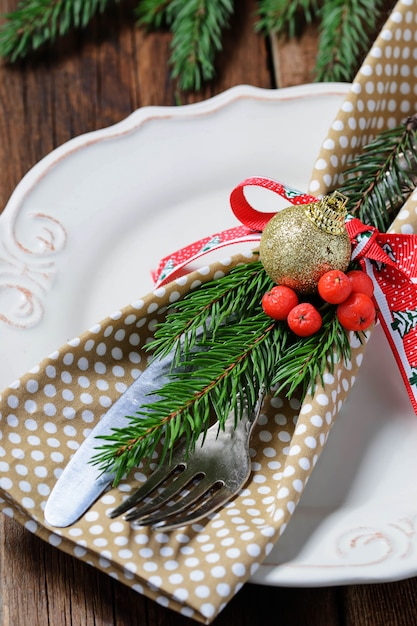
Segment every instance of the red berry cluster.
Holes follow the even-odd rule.
[[[374,289],[372,281],[367,274],[360,270],[352,270],[346,273],[338,270],[332,270],[325,273],[318,282],[318,293],[325,302],[337,306],[336,313],[341,325],[347,330],[356,331],[366,330],[375,319],[376,312],[372,299]],[[322,317],[318,309],[310,302],[299,302],[298,296],[294,290],[284,285],[276,285],[262,297],[262,308],[266,314],[276,320],[286,320],[290,329],[299,336],[304,337],[310,336],[319,330],[322,325]]]

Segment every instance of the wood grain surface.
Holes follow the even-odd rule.
[[[169,71],[170,33],[147,33],[134,25],[133,8],[136,3],[128,0],[113,6],[82,32],[72,33],[54,46],[12,66],[0,65],[0,210],[5,206],[12,191],[24,174],[38,161],[57,146],[77,135],[116,123],[140,106],[184,104],[203,100],[232,86],[243,83],[268,88],[311,82],[318,31],[312,26],[298,42],[267,41],[254,33],[256,0],[240,0],[219,59],[217,78],[199,92],[190,94],[179,93]],[[194,626],[195,622],[163,608],[96,570],[48,545],[11,520],[0,516],[0,619],[3,626]],[[395,583],[307,589],[266,587],[247,584],[214,622],[214,626],[411,626],[417,623],[417,578]],[[0,15],[17,7],[17,1],[0,0]]]

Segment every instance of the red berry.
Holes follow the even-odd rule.
[[[269,292],[265,293],[262,299],[262,308],[267,315],[276,320],[285,320],[292,308],[298,304],[298,297],[294,290],[286,286],[279,285],[272,288]]]
[[[363,293],[354,292],[342,303],[338,305],[336,313],[341,324],[346,330],[357,331],[366,330],[372,323],[375,319],[375,307],[370,297]]]
[[[318,331],[322,325],[322,318],[318,310],[310,303],[303,302],[293,308],[288,315],[287,320],[289,328],[297,335],[303,337],[307,337]]]
[[[321,276],[318,282],[318,292],[322,299],[327,302],[333,304],[339,304],[345,300],[350,294],[352,290],[352,285],[350,280],[346,274],[339,270],[330,270]]]
[[[352,286],[352,292],[358,292],[363,293],[372,298],[374,291],[374,286],[372,280],[364,271],[360,270],[352,270],[346,273],[349,278]]]

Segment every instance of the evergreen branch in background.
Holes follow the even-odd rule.
[[[304,23],[311,23],[317,18],[319,10],[319,5],[317,0],[259,0],[259,10],[258,8],[259,19],[256,25],[257,30],[263,32],[266,36],[274,34],[291,38],[299,36]]]
[[[315,66],[316,80],[320,82],[331,81],[344,81],[348,82],[352,80],[352,68],[359,69],[364,55],[370,47],[372,42],[370,34],[375,33],[380,15],[384,4],[384,0],[374,0],[371,8],[369,0],[336,0],[332,2],[324,2],[320,10],[320,28],[319,47]]]
[[[172,32],[173,32],[171,62],[173,79],[177,78],[179,88],[185,91],[190,90],[199,90],[203,83],[214,78],[215,74],[215,56],[222,48],[222,30],[227,27],[234,8],[232,0],[189,0],[185,2],[181,0],[172,0],[168,9],[168,13]]]
[[[135,12],[138,19],[138,24],[146,27],[149,29],[154,29],[158,30],[166,25],[168,25],[169,21],[167,13],[168,8],[172,0],[143,0],[136,8]]]
[[[377,20],[385,0],[270,0],[258,0],[258,19],[255,28],[266,36],[273,34],[291,38],[300,35],[306,23],[316,22],[320,28],[320,42],[316,65],[315,79],[321,81],[349,81],[353,79],[361,60],[361,56],[370,46],[376,34]],[[169,28],[172,34],[172,52],[171,57],[172,75],[182,90],[199,90],[205,82],[214,78],[216,54],[222,49],[222,36],[229,24],[238,3],[234,0],[137,0],[136,14],[139,24],[149,29]],[[5,21],[0,27],[0,55],[12,61],[25,57],[33,51],[63,35],[73,28],[84,28],[96,14],[104,11],[112,1],[117,4],[120,0],[19,0],[16,10],[4,15]]]
[[[199,90],[204,82],[214,78],[215,72],[215,54],[222,49],[222,32],[228,26],[230,18],[234,11],[233,0],[189,0],[185,2],[181,0],[144,0],[138,6],[136,10],[139,25],[143,25],[150,29],[158,29],[164,24],[170,27],[173,35],[171,44],[172,52],[170,60],[172,67],[172,78],[177,78],[180,89],[185,90]]]
[[[349,198],[346,207],[349,213],[359,218],[362,222],[375,225],[382,232],[386,231],[396,216],[399,210],[417,185],[417,115],[413,115],[402,125],[382,132],[361,151],[351,162],[344,172],[344,182],[338,186],[338,190]]]
[[[259,20],[256,27],[266,35],[275,34],[280,37],[294,38],[300,35],[304,24],[315,22],[319,25],[319,47],[315,67],[315,80],[319,82],[340,81],[351,81],[360,65],[364,54],[370,47],[375,36],[379,17],[385,0],[375,0],[372,4],[367,0],[324,0],[321,4],[314,0],[259,0]]]
[[[74,28],[85,28],[95,14],[104,12],[110,0],[49,0],[20,0],[16,10],[5,15],[6,22],[0,29],[0,55],[9,58],[12,62],[24,57],[32,50],[36,50],[48,42],[52,42],[59,36],[63,36]],[[111,0],[113,3],[119,0]]]

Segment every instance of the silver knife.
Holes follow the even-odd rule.
[[[105,473],[96,465],[92,464],[90,459],[97,454],[97,448],[100,444],[97,438],[110,434],[114,428],[122,428],[129,423],[128,415],[132,415],[144,404],[148,404],[158,398],[157,391],[168,381],[172,363],[173,353],[169,353],[165,358],[153,360],[138,378],[127,389],[103,416],[75,453],[61,474],[48,498],[44,513],[46,523],[55,527],[65,527],[74,523],[95,501],[114,479],[114,473],[109,472]]]

